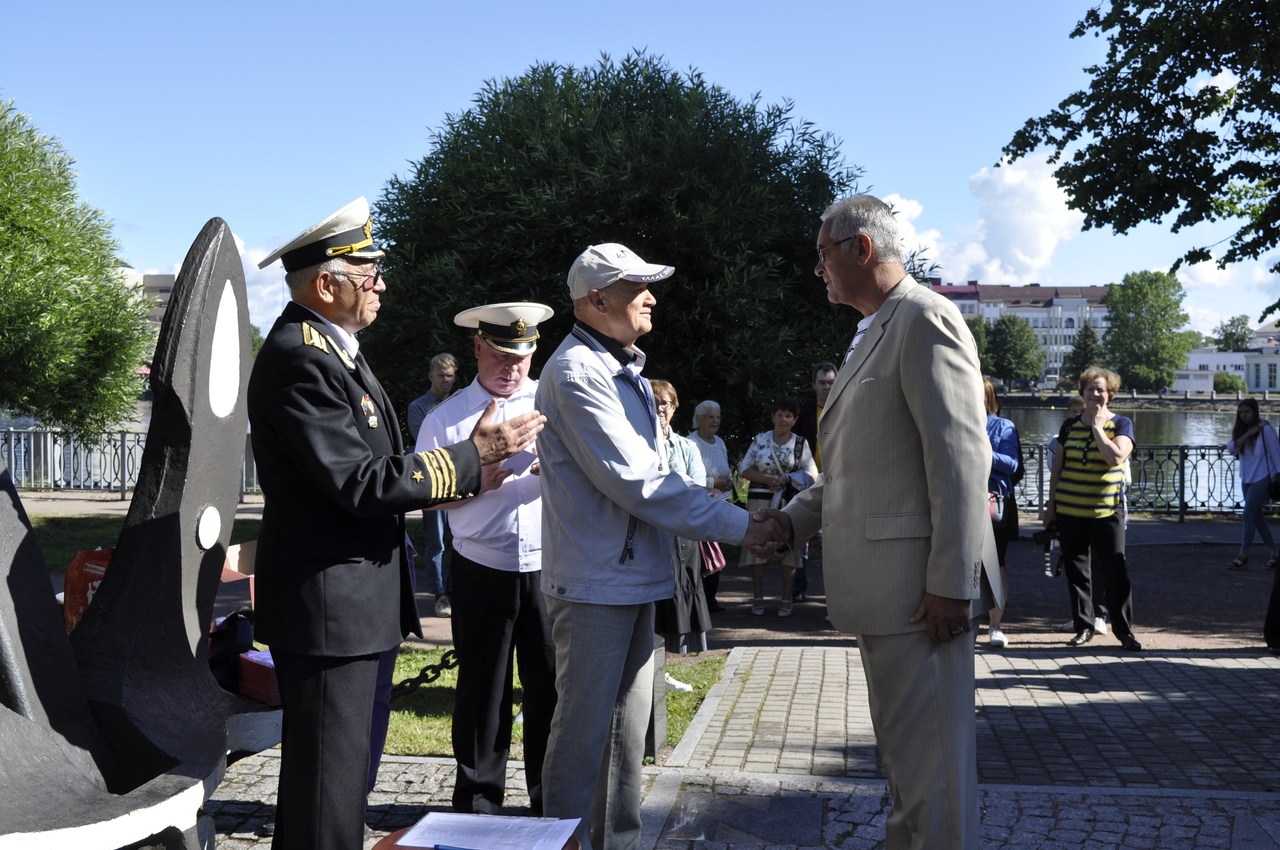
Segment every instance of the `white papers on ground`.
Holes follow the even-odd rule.
[[[438,848],[442,850],[561,850],[572,835],[580,819],[533,818],[433,812],[428,814],[395,843],[397,848]]]

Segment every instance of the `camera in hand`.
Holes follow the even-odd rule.
[[[1056,522],[1052,522],[1048,527],[1034,532],[1031,536],[1032,541],[1037,545],[1044,546],[1048,545],[1050,541],[1059,539],[1059,536]]]
[[[1044,574],[1051,578],[1061,574],[1063,565],[1059,543],[1059,536],[1056,522],[1052,522],[1049,526],[1032,534],[1033,543],[1044,547]]]

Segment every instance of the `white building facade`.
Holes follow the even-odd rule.
[[[1006,313],[1027,320],[1039,340],[1046,357],[1044,378],[1055,381],[1067,356],[1073,351],[1076,334],[1086,325],[1092,325],[1100,341],[1109,327],[1105,302],[1110,286],[1072,287],[1042,286],[1034,283],[1025,286],[981,285],[973,280],[964,285],[942,284],[938,278],[931,281],[933,290],[954,302],[966,320],[980,316],[990,325]]]

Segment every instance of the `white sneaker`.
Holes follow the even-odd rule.
[[[677,691],[688,692],[693,692],[693,686],[675,679],[668,673],[664,673],[664,677],[667,687]]]
[[[991,647],[999,649],[1004,648],[1008,645],[1008,640],[1004,634],[1000,629],[990,630],[989,637],[989,642]]]
[[[452,612],[450,598],[446,595],[441,595],[436,598],[434,608],[434,612],[437,617],[446,618],[450,618]]]
[[[1094,630],[1097,635],[1105,635],[1109,633],[1109,626],[1106,620],[1100,617],[1096,617],[1094,623]]]

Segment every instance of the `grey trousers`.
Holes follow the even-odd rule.
[[[893,805],[886,822],[886,850],[976,850],[979,846],[979,816],[976,753],[974,635],[967,632],[946,643],[933,644],[923,631],[889,635],[857,635],[868,686],[870,710],[880,753],[886,768]]]
[[[543,804],[545,817],[582,819],[575,834],[584,850],[628,850],[639,843],[641,790],[645,737],[652,706],[653,683],[654,603],[617,606],[570,602],[547,595],[547,609],[553,621],[552,634],[556,655],[556,687],[558,695],[543,771]]]

